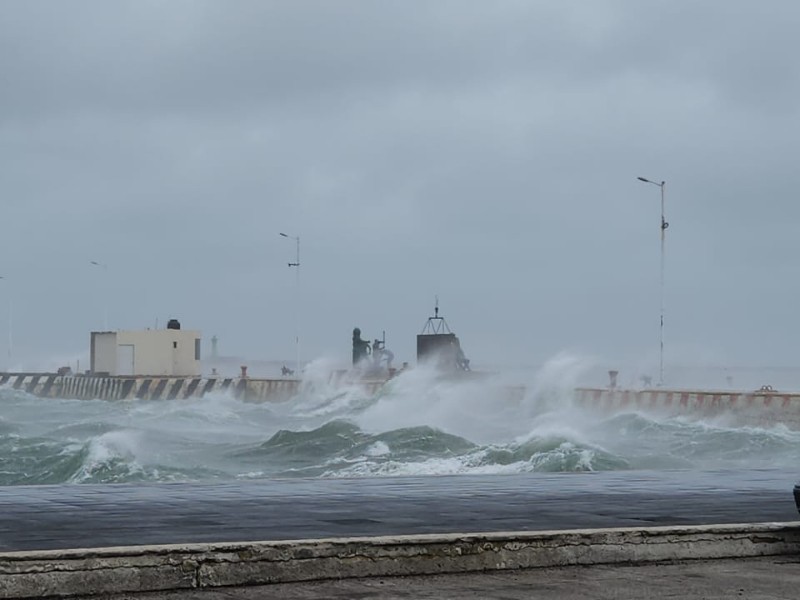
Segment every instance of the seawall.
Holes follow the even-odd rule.
[[[58,551],[0,553],[0,599],[214,588],[333,579],[495,571],[577,565],[637,564],[681,560],[737,558],[786,555],[795,556],[800,552],[800,523],[757,524],[579,530],[542,532],[477,533],[241,543],[147,546]]]
[[[299,394],[315,392],[313,383],[295,379],[236,378],[61,375],[50,373],[0,373],[0,385],[45,398],[124,400],[175,400],[203,397],[210,394],[229,394],[244,401],[259,402],[278,402],[288,400]],[[768,426],[780,423],[800,430],[800,393],[781,392],[770,390],[747,392],[703,390],[673,390],[658,388],[640,390],[580,387],[574,390],[572,400],[579,408],[606,413],[637,411],[673,416],[682,415],[698,418],[731,417],[737,424]],[[377,394],[387,380],[350,380],[337,371],[324,384],[330,389],[356,386],[366,394]],[[502,386],[501,401],[520,403],[527,393],[524,386]]]
[[[49,373],[0,373],[0,385],[45,398],[124,400],[172,400],[203,397],[215,393],[225,393],[246,401],[261,402],[269,401],[273,402],[287,400],[312,385],[295,379],[217,378],[189,377],[176,377],[64,375]],[[364,389],[366,393],[375,393],[386,382],[366,380],[346,383]]]
[[[604,388],[577,388],[574,395],[574,402],[581,408],[607,413],[638,411],[669,416],[686,415],[696,418],[729,419],[740,425],[768,426],[780,423],[795,429],[800,429],[800,393],[787,393],[770,390],[761,390],[752,392],[654,389],[635,390]]]

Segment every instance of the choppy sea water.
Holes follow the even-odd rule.
[[[413,369],[394,380],[374,398],[357,388],[331,389],[321,379],[300,396],[285,403],[249,404],[221,394],[198,399],[149,402],[121,402],[42,399],[8,388],[0,388],[0,485],[238,480],[274,477],[377,477],[399,475],[484,474],[502,473],[737,468],[794,468],[800,458],[800,433],[781,425],[763,429],[725,425],[682,418],[661,418],[634,412],[601,416],[586,413],[573,406],[573,364],[555,363],[529,377],[524,398],[508,402],[499,380],[449,382],[424,369]]]

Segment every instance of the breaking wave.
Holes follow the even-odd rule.
[[[166,402],[119,402],[40,399],[9,388],[0,388],[0,485],[231,480],[270,477],[381,477],[385,476],[594,471],[642,469],[656,470],[795,466],[800,458],[800,433],[779,425],[771,428],[728,427],[713,423],[676,418],[659,418],[634,412],[601,417],[577,410],[572,404],[572,391],[583,364],[570,356],[559,356],[527,380],[523,389],[496,376],[453,381],[421,368],[405,372],[372,397],[359,388],[330,388],[323,378],[310,384],[302,395],[286,403],[252,404],[223,395]]]

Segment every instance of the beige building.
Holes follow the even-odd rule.
[[[116,376],[199,376],[201,372],[201,331],[174,329],[104,332],[91,332],[90,364],[92,373],[101,373]]]

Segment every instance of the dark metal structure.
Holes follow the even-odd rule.
[[[439,315],[438,297],[437,297],[434,316],[428,318],[421,334],[417,335],[417,364],[432,364],[444,370],[465,371],[470,370],[469,361],[464,354],[457,336],[450,329],[444,318]]]

